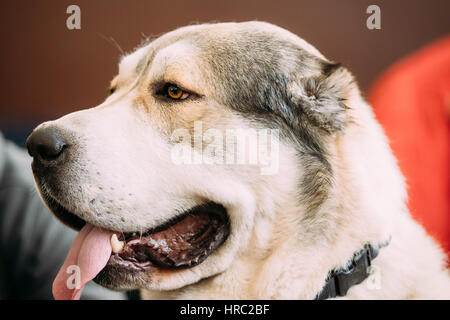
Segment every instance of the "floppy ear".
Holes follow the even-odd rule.
[[[320,61],[321,69],[321,74],[309,77],[304,77],[296,80],[291,88],[293,102],[301,113],[305,115],[309,122],[320,129],[330,133],[338,132],[344,129],[348,119],[348,115],[346,102],[349,97],[351,91],[355,86],[354,79],[350,72],[339,64],[322,61]]]

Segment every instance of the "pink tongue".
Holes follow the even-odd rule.
[[[91,280],[104,268],[108,261],[112,251],[110,243],[110,239],[113,232],[87,224],[80,230],[69,252],[63,265],[57,275],[53,283],[53,295],[56,300],[77,300],[81,297],[81,292],[86,283]],[[77,283],[75,280],[79,276],[79,286],[75,288]]]

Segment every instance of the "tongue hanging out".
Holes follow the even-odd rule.
[[[60,300],[77,300],[81,297],[81,292],[86,283],[94,278],[104,267],[107,263],[112,251],[110,241],[113,232],[86,224],[81,230],[75,240],[62,267],[56,277],[53,283],[53,294],[55,299]],[[71,266],[78,266],[80,272],[78,275],[75,269],[68,268]],[[72,280],[79,275],[79,287],[72,288],[77,285],[77,281]]]
[[[182,216],[165,224],[143,233],[120,233],[107,230],[87,224],[81,230],[76,238],[68,255],[53,284],[53,294],[56,299],[79,299],[83,288],[87,282],[94,279],[99,283],[108,278],[108,272],[112,269],[116,272],[143,272],[150,274],[154,268],[174,269],[189,268],[199,264],[204,260],[225,241],[230,231],[230,226],[226,211],[222,206],[214,204],[207,204],[193,208]],[[78,276],[80,281],[73,281]]]

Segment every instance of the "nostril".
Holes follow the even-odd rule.
[[[65,140],[62,132],[58,130],[53,127],[45,127],[39,129],[35,131],[28,137],[27,142],[27,148],[29,153],[34,159],[48,161],[56,160],[61,156],[68,145]]]
[[[48,145],[40,144],[36,146],[36,152],[42,159],[47,160],[53,160],[59,157],[59,156],[63,151],[66,146],[65,144],[58,144],[50,146]]]

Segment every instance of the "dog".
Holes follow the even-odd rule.
[[[55,298],[78,298],[83,284],[91,279],[112,290],[140,290],[143,299],[441,299],[450,297],[450,279],[445,255],[439,246],[408,213],[405,183],[382,129],[361,93],[353,76],[346,68],[325,58],[317,49],[289,31],[268,23],[253,22],[202,24],[182,27],[143,44],[120,60],[118,75],[112,80],[110,94],[101,105],[40,124],[27,139],[27,147],[33,158],[32,167],[38,192],[51,211],[64,223],[80,232],[53,286]],[[227,135],[230,130],[278,133],[265,139],[274,142],[266,151],[275,154],[277,164],[271,172],[262,172],[268,161],[221,161],[238,142],[232,139],[209,154],[201,153],[214,145],[217,137]],[[81,268],[81,285],[67,289],[67,268],[74,265]],[[177,161],[188,152],[199,161]],[[244,155],[250,155],[254,142],[243,146]]]

